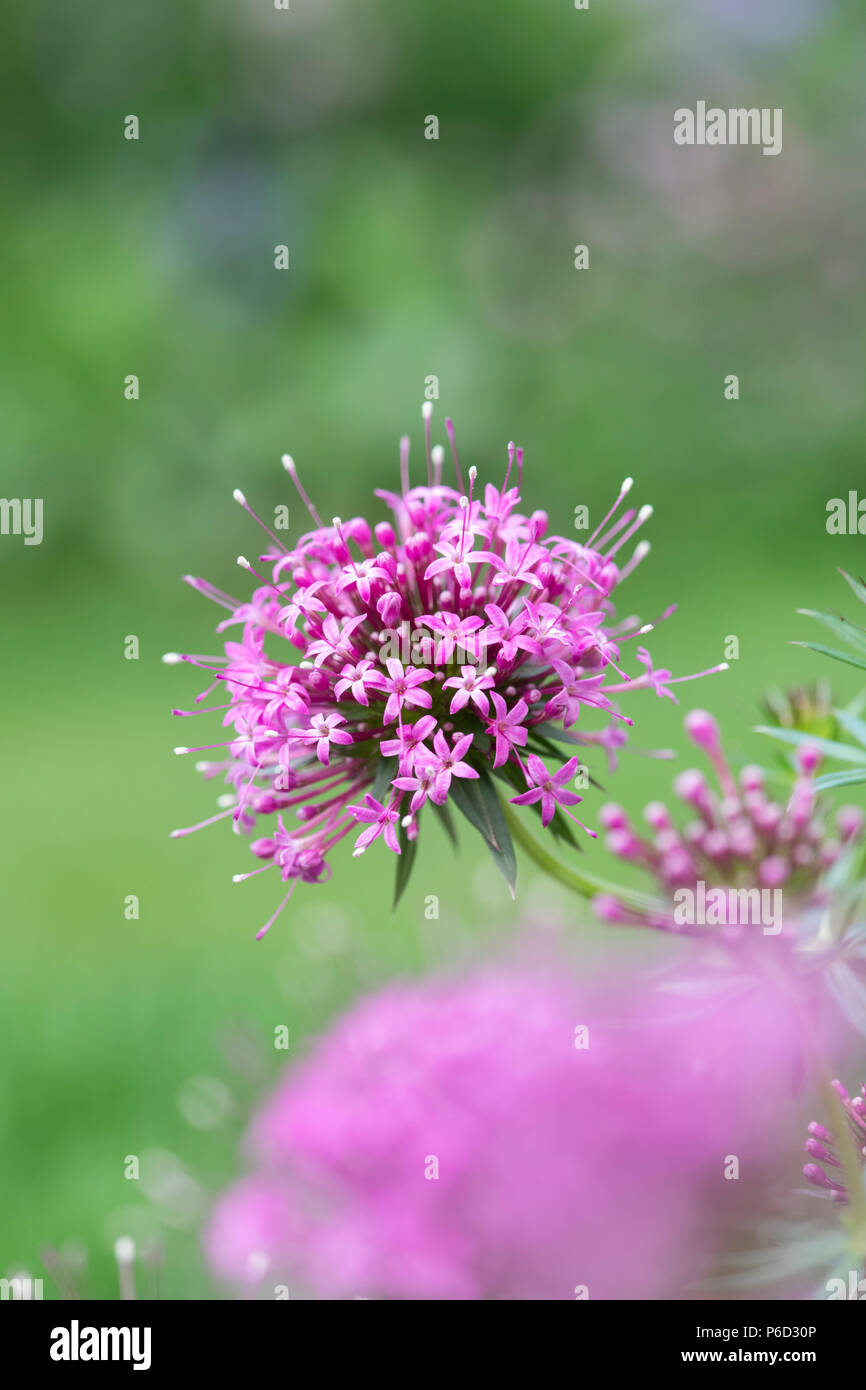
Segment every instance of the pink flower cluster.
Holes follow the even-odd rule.
[[[730,888],[735,890],[734,907],[740,907],[739,892],[783,888],[789,906],[799,908],[822,902],[822,878],[847,846],[861,838],[864,817],[856,806],[841,807],[836,816],[836,835],[829,833],[813,786],[821,755],[811,744],[802,745],[797,754],[798,775],[786,806],[770,798],[761,768],[747,765],[736,781],[723,750],[718,723],[706,711],[694,710],[685,719],[685,730],[692,742],[707,754],[717,777],[718,792],[699,769],[684,770],[674,781],[674,790],[694,818],[681,830],[664,802],[651,802],[643,812],[649,831],[640,833],[620,806],[608,803],[599,816],[607,831],[606,845],[620,860],[639,865],[653,877],[661,895],[658,909],[643,911],[607,893],[594,898],[594,910],[603,920],[644,925],[688,935],[706,935],[707,925],[679,921],[671,902],[680,889],[694,890],[700,881],[705,885],[705,902],[728,937],[737,936],[749,925],[729,912]]]
[[[833,1200],[844,1204],[849,1200],[846,1185],[838,1179],[843,1168],[831,1131],[817,1121],[808,1125],[809,1136],[805,1146],[807,1152],[814,1161],[803,1167],[804,1176]],[[842,1083],[836,1080],[832,1084],[842,1104],[856,1148],[859,1153],[866,1185],[866,1085],[861,1086],[861,1095],[852,1098]],[[826,1172],[825,1167],[834,1171],[835,1177]]]
[[[541,1299],[673,1297],[702,1271],[711,1252],[708,1212],[731,1218],[739,1184],[724,1181],[725,1156],[734,1153],[749,1165],[750,1187],[786,1142],[773,1123],[777,1074],[791,1070],[797,1049],[796,1021],[771,991],[679,1012],[669,997],[572,982],[560,961],[554,973],[525,965],[483,970],[461,981],[433,980],[392,986],[354,1007],[302,1062],[291,1066],[254,1121],[246,1145],[252,1171],[217,1201],[206,1236],[207,1256],[214,1274],[255,1296],[272,1297],[276,1283],[287,1282],[292,1298]]]
[[[378,837],[398,856],[415,842],[422,808],[456,806],[485,836],[501,867],[508,834],[489,774],[496,776],[518,806],[534,806],[543,825],[570,839],[577,755],[562,761],[556,742],[615,748],[621,740],[615,696],[642,686],[673,697],[642,646],[636,650],[645,671],[631,678],[622,667],[622,643],[649,630],[632,620],[616,624],[611,596],[650,548],[640,541],[624,564],[621,553],[653,509],[621,509],[632,483],[626,479],[612,508],[586,542],[551,533],[544,511],[520,512],[523,452],[510,444],[504,481],[479,490],[474,467],[464,484],[450,421],[446,421],[457,485],[442,482],[443,448],[430,446],[430,412],[425,410],[427,482],[410,487],[408,438],[402,441],[400,493],[380,492],[393,517],[372,527],[361,517],[324,525],[303,490],[292,459],[283,460],[315,522],[291,550],[266,526],[272,544],[262,559],[271,576],[260,575],[243,556],[238,562],[260,582],[244,603],[190,576],[192,586],[230,611],[218,631],[239,625],[240,639],[226,642],[222,657],[168,655],[212,671],[214,682],[198,701],[220,685],[229,697],[222,722],[232,730],[223,759],[199,765],[207,777],[223,775],[231,790],[221,812],[201,824],[230,816],[237,831],[252,832],[262,817],[273,824],[252,842],[251,851],[290,886],[270,925],[300,879],[310,883],[327,879],[329,851],[359,827],[354,853],[360,854]],[[605,712],[608,727],[569,735],[585,705]],[[242,493],[235,498],[254,516]]]

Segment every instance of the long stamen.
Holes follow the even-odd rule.
[[[473,488],[475,480],[477,476],[477,470],[474,465],[469,470],[469,490],[468,497],[462,497],[460,504],[463,511],[463,522],[460,545],[460,554],[462,559],[465,549],[467,521],[471,513]]]
[[[624,527],[634,519],[636,512],[634,508],[628,508],[613,524],[596,543],[594,548],[598,552],[603,554],[606,547],[623,529]]]
[[[613,557],[618,551],[631,537],[641,525],[653,515],[653,508],[650,504],[646,504],[638,512],[634,521],[628,528],[613,547],[607,553],[605,558],[609,559]]]
[[[115,1241],[114,1251],[117,1264],[120,1290],[120,1298],[124,1301],[134,1301],[136,1297],[134,1272],[135,1244],[134,1240],[128,1236],[122,1236]]]
[[[350,551],[342,529],[343,524],[340,517],[333,517],[332,524],[341,542],[347,551],[348,557],[348,561],[356,576],[359,574],[358,566]]]
[[[259,574],[252,566],[245,556],[241,555],[237,557],[236,562],[238,566],[250,573],[255,577],[263,584],[270,589],[283,601],[286,596],[272,581]]]
[[[232,746],[239,739],[231,739],[224,742],[205,745],[195,748],[179,746],[174,749],[174,753],[179,756],[194,752],[208,751],[213,749]],[[257,733],[241,737],[251,744],[255,742],[257,738],[275,740],[281,738],[276,730],[265,729]]]
[[[277,919],[287,904],[299,880],[293,879],[287,893],[277,909],[271,917],[266,923],[256,934],[256,940],[262,939],[265,934]]]
[[[433,486],[438,488],[441,484],[444,459],[444,448],[440,445],[435,445],[431,451],[431,457],[433,472]]]
[[[601,522],[586,542],[587,549],[592,546],[595,539],[615,513],[625,497],[630,491],[633,485],[633,480],[630,476],[623,481],[618,495],[615,501]]]
[[[239,600],[218,589],[207,581],[190,575],[183,575],[183,581],[199,592],[219,605],[228,609],[233,612],[241,606]]]
[[[410,444],[409,436],[402,436],[400,440],[400,471],[401,493],[404,500],[409,490],[409,466]]]
[[[726,671],[729,667],[728,662],[722,662],[712,667],[700,672],[688,675],[676,677],[672,677],[665,682],[666,684],[681,683],[701,678],[702,677]]]
[[[649,553],[651,549],[651,543],[647,540],[641,540],[637,545],[631,557],[620,571],[619,576],[620,583],[626,579],[645,558]]]
[[[170,838],[182,838],[225,818],[233,813],[236,808],[233,803],[233,805],[219,812],[213,816],[195,825],[185,828],[175,829],[170,832]]]
[[[576,573],[584,583],[602,593],[607,592],[594,580],[574,562],[563,556],[561,562]]]
[[[515,452],[515,446],[513,441],[509,441],[507,446],[508,464],[503,485],[503,494],[507,491],[512,467],[514,462]]]
[[[272,860],[271,862],[256,869],[243,873],[236,874],[232,876],[232,883],[239,883],[265,872],[275,867],[276,861]]]
[[[226,705],[209,707],[191,711],[176,708],[172,710],[172,716],[190,717],[213,712],[220,712],[233,708],[232,703]]]
[[[318,528],[322,530],[322,522],[315,508],[309,498],[300,481],[296,466],[291,455],[286,454],[282,456],[282,465],[289,474],[301,499]]]
[[[453,424],[450,418],[446,418],[445,423],[445,427],[451,450],[454,465],[458,491],[462,493],[464,490],[463,482],[456,445]]]
[[[427,466],[427,473],[428,487],[432,486],[431,436],[431,421],[433,410],[433,405],[432,401],[424,401],[422,405],[422,418],[424,423],[425,435],[425,446]]]
[[[289,553],[284,544],[250,507],[243,493],[240,489],[233,490],[233,497],[256,522],[274,542],[280,549],[284,555]]]
[[[165,652],[161,659],[164,664],[172,665],[187,662],[194,665],[204,665],[208,663],[215,663],[226,664],[228,659],[225,653],[215,656],[200,654],[183,654],[175,652]]]

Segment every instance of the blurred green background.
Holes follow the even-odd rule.
[[[525,500],[567,533],[577,503],[599,518],[624,474],[636,476],[636,501],[653,501],[652,554],[623,592],[645,619],[677,600],[680,609],[650,642],[657,663],[683,673],[720,661],[727,636],[738,636],[741,656],[726,675],[682,690],[683,706],[632,696],[636,745],[682,747],[680,714],[697,702],[714,708],[736,755],[767,758],[767,745],[750,733],[762,689],[815,678],[824,668],[787,639],[817,635],[795,607],[856,606],[833,566],[863,571],[863,538],[826,535],[826,500],[863,487],[866,184],[863,180],[865,30],[861,6],[830,0],[658,0],[573,7],[570,0],[293,0],[287,14],[263,0],[155,0],[136,6],[86,0],[6,9],[0,94],[10,138],[3,176],[2,495],[44,498],[44,543],[0,537],[3,594],[3,940],[0,982],[5,1038],[0,1095],[0,1273],[39,1269],[39,1248],[80,1238],[90,1247],[90,1292],[113,1296],[112,1238],[158,1221],[169,1241],[162,1291],[191,1298],[208,1290],[196,1256],[195,1223],[211,1189],[235,1170],[237,1138],[250,1102],[284,1056],[271,1046],[275,1026],[289,1025],[293,1051],[361,991],[395,974],[489,950],[522,919],[623,958],[647,945],[593,926],[584,908],[543,893],[524,864],[517,908],[469,839],[457,864],[430,826],[407,897],[390,916],[391,864],[384,850],[338,859],[330,885],[304,891],[262,944],[253,935],[275,905],[268,882],[231,885],[249,857],[223,824],[174,843],[167,832],[211,814],[214,792],[171,747],[194,737],[169,714],[200,689],[193,672],[160,664],[164,649],[213,651],[219,612],[179,582],[185,570],[244,593],[234,557],[257,546],[257,530],[230,498],[238,485],[262,514],[289,501],[296,535],[306,524],[278,461],[290,449],[323,514],[382,516],[371,489],[395,485],[398,435],[411,431],[418,452],[425,378],[439,377],[434,437],[452,415],[463,460],[498,481],[510,437],[526,447]],[[784,150],[675,148],[672,112],[697,101],[784,108]],[[672,766],[626,756],[607,789],[631,808],[668,789]],[[423,921],[426,893],[441,894],[441,921]],[[141,1182],[124,1179],[126,1155],[144,1155]],[[274,270],[275,245],[290,246],[291,270]],[[590,270],[573,269],[574,245],[589,245]],[[123,399],[127,374],[140,376],[140,400]],[[740,376],[740,400],[723,399],[727,374]],[[122,138],[127,114],[140,117],[139,141]],[[439,116],[439,141],[424,140],[426,115]],[[139,895],[140,919],[124,918],[126,895]],[[140,639],[140,660],[123,658],[128,634]]]

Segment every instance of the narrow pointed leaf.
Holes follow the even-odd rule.
[[[401,853],[397,858],[395,873],[395,884],[392,911],[396,909],[408,883],[415,863],[418,842],[417,838],[410,840],[405,830],[401,825],[398,836],[401,849]]]
[[[440,806],[435,805],[435,803],[428,803],[433,807],[443,827],[448,838],[456,850],[459,846],[456,831],[451,813],[447,803]]]
[[[842,727],[866,749],[866,721],[864,721],[848,710],[837,710],[833,711],[835,718]]]
[[[391,758],[380,758],[375,775],[371,793],[375,799],[384,804],[386,794],[394,778],[397,774],[398,757]]]
[[[841,771],[825,774],[816,778],[813,785],[816,792],[828,791],[843,786],[851,786],[866,782],[866,767],[862,770],[848,771]]]
[[[866,583],[861,579],[856,579],[840,568],[839,572],[851,588],[860,601],[866,604]]]
[[[799,614],[810,617],[825,627],[836,637],[853,647],[856,652],[866,655],[866,632],[858,625],[840,615],[813,610],[803,609],[797,609]]]
[[[806,744],[817,748],[827,756],[842,761],[852,762],[866,767],[866,751],[844,743],[811,735],[804,731],[782,729],[765,726],[756,726],[755,731],[794,746]]]
[[[866,660],[862,660],[848,653],[841,652],[818,643],[795,641],[790,644],[811,650],[828,657],[851,665],[859,669],[866,670]]]
[[[482,835],[513,897],[517,870],[516,859],[510,835],[493,782],[486,770],[482,770],[477,780],[452,778],[448,796],[457,808]]]

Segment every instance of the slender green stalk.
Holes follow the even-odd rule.
[[[540,869],[565,886],[585,899],[590,899],[600,893],[609,893],[637,912],[644,912],[653,905],[652,900],[639,893],[610,884],[592,874],[580,872],[564,865],[535,839],[524,823],[524,819],[515,812],[508,801],[500,798],[504,816],[513,840],[518,843]]]

